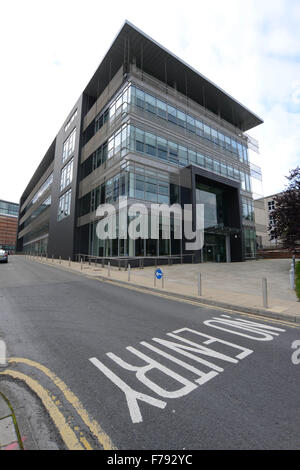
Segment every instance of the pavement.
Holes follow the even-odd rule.
[[[0,370],[0,389],[12,405],[25,448],[94,449],[179,449],[298,449],[300,424],[299,365],[292,361],[293,345],[300,337],[300,325],[288,320],[278,320],[222,308],[183,298],[178,299],[157,288],[155,292],[131,284],[122,285],[115,277],[119,271],[111,270],[111,280],[96,271],[95,276],[87,275],[63,265],[50,261],[37,262],[22,256],[11,256],[8,265],[0,265],[0,337],[6,342],[8,366]],[[89,272],[93,266],[82,266],[82,272]],[[121,271],[123,278],[129,273]]]
[[[7,398],[0,391],[0,450],[22,450],[24,449],[22,441],[20,435],[14,411],[9,402]]]
[[[199,300],[198,291],[198,276],[201,272],[201,301],[208,304],[241,310],[264,315],[272,315],[276,318],[289,318],[300,323],[300,303],[297,298],[295,291],[290,288],[289,272],[291,265],[291,259],[272,259],[270,260],[256,260],[239,263],[213,263],[160,266],[164,274],[164,286],[161,280],[156,280],[155,289],[177,295],[187,296]],[[109,269],[93,262],[70,262],[65,260],[30,257],[30,259],[91,277],[104,278],[150,289],[154,288],[154,268],[150,267],[142,269],[131,269],[129,282],[127,269],[113,267]],[[268,298],[268,307],[264,308],[262,289],[262,278],[267,278]]]

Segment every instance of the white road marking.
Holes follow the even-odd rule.
[[[185,331],[201,336],[208,338],[208,340],[204,341],[203,344],[207,344],[208,345],[217,342],[242,351],[242,352],[237,355],[235,359],[243,359],[249,355],[253,353],[253,350],[240,346],[224,340],[220,339],[214,337],[197,331],[189,328],[184,328],[177,330],[173,331],[173,333],[177,334]],[[183,338],[180,339],[183,340]]]
[[[151,405],[159,408],[164,409],[167,403],[165,401],[159,400],[150,396],[134,390],[123,381],[115,374],[96,358],[90,358],[89,360],[112,381],[116,385],[124,392],[127,402],[130,413],[131,418],[133,423],[138,423],[142,421],[142,417],[138,403],[138,400],[143,401]]]
[[[144,340],[140,344],[174,363],[195,374],[199,378],[192,381],[173,371],[159,362],[133,347],[129,346],[126,349],[136,356],[145,361],[146,365],[138,366],[130,364],[112,352],[105,354],[114,362],[124,369],[135,373],[137,380],[161,397],[171,399],[183,397],[218,375],[225,370],[218,365],[214,364],[199,356],[202,355],[214,358],[228,363],[235,364],[252,354],[253,350],[200,332],[189,328],[181,328],[165,335],[178,340],[176,342],[158,338],[152,338],[153,341],[175,352],[209,368],[210,372],[204,372]],[[242,319],[233,319],[229,316],[223,315],[203,322],[207,326],[215,328],[257,341],[271,341],[282,332],[287,330]],[[134,424],[142,422],[143,420],[139,405],[139,400],[161,409],[166,408],[167,402],[135,390],[128,385],[106,366],[96,358],[91,358],[90,361],[119,388],[124,392],[126,399],[131,419]],[[172,391],[167,390],[145,375],[154,369],[175,380],[182,385],[179,389]],[[241,351],[233,357],[224,354],[207,347],[207,345],[218,343]],[[191,333],[206,339],[200,344],[177,334],[186,332]],[[257,335],[254,336],[237,330],[242,330]]]
[[[285,332],[286,330],[279,328],[242,319],[233,320],[228,318],[228,316],[225,318],[216,317],[210,320],[207,320],[203,322],[206,326],[208,326],[228,332],[237,335],[250,339],[258,341],[271,341],[274,339],[273,336],[277,336],[280,334],[275,331],[281,332]],[[215,324],[227,325],[239,329],[247,331],[251,333],[257,333],[258,336],[254,336],[242,333],[241,332],[218,326]],[[264,331],[268,329],[268,332]]]
[[[136,372],[137,379],[160,396],[166,398],[179,398],[188,394],[197,387],[194,383],[169,369],[153,359],[134,348],[130,347],[125,348],[146,362],[146,366],[133,366],[124,361],[113,353],[107,353],[108,358],[109,357],[124,369]],[[156,369],[160,371],[184,385],[184,386],[177,390],[171,392],[166,390],[147,377],[145,373]]]
[[[201,384],[202,384],[210,380],[219,374],[219,372],[212,371],[208,373],[203,372],[191,365],[186,363],[183,361],[165,352],[146,342],[141,342],[142,345],[162,356],[192,372],[201,377],[200,379],[195,380],[196,383]],[[221,369],[220,371],[224,371],[223,370],[224,369],[218,368]]]

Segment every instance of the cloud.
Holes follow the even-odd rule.
[[[300,16],[300,2],[296,0],[250,0],[246,3],[239,0],[218,1],[190,0],[184,4],[178,0],[153,1],[145,7],[143,2],[135,0],[125,2],[117,0],[113,4],[104,4],[98,0],[66,0],[62,1],[16,0],[2,5],[1,15],[4,20],[0,33],[2,66],[0,97],[1,106],[0,125],[2,130],[1,167],[13,166],[14,170],[7,181],[1,181],[0,198],[17,201],[64,120],[103,57],[126,18],[210,79],[263,118],[265,123],[249,133],[260,140],[265,194],[274,193],[284,188],[286,173],[299,162],[299,137]]]

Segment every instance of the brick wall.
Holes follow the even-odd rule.
[[[18,222],[18,218],[16,217],[9,217],[2,215],[0,215],[0,245],[6,245],[15,246],[16,240]]]

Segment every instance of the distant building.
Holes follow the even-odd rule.
[[[275,202],[274,198],[280,193],[265,197],[255,200],[254,203],[255,220],[256,228],[256,235],[257,247],[258,249],[269,248],[280,245],[280,241],[277,239],[270,240],[270,234],[269,227],[274,225],[273,211],[275,208]]]
[[[18,224],[18,220],[19,206],[18,204],[2,200],[0,200],[0,248],[11,252],[16,250],[16,240]]]

